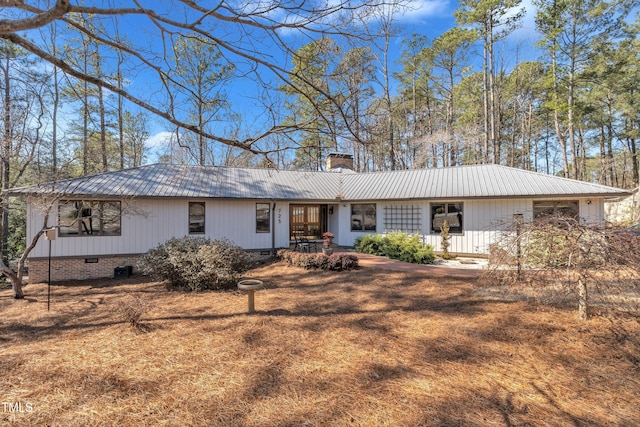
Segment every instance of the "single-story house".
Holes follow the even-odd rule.
[[[335,235],[334,244],[352,246],[356,238],[368,233],[385,233],[396,231],[419,234],[424,244],[440,249],[440,228],[446,218],[450,227],[450,251],[460,255],[486,255],[502,230],[516,219],[530,220],[540,214],[558,211],[576,216],[589,223],[604,223],[604,200],[627,195],[624,190],[492,164],[442,168],[363,173],[352,172],[352,156],[334,153],[327,158],[327,171],[309,172],[251,168],[208,167],[188,165],[154,164],[80,178],[10,190],[9,195],[27,199],[27,242],[44,226],[44,201],[54,200],[47,224],[56,228],[56,240],[51,242],[52,280],[80,279],[112,275],[116,265],[135,265],[135,258],[171,238],[187,235],[229,239],[247,250],[271,251],[276,248],[289,247],[296,235],[320,240],[323,232],[330,231]],[[49,243],[41,238],[29,256],[29,279],[33,282],[46,280]]]

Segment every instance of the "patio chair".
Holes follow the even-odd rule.
[[[294,251],[310,253],[312,247],[317,254],[317,248],[314,242],[309,241],[309,239],[304,237],[298,237],[298,235],[294,234]]]
[[[309,253],[311,252],[311,248],[313,248],[314,252],[317,253],[317,247],[315,243],[304,237],[300,237],[300,251],[303,252]]]
[[[294,245],[293,250],[294,251],[299,251],[301,247],[300,245],[300,241],[297,235],[298,234],[293,234]]]

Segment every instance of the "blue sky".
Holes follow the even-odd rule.
[[[417,34],[426,35],[430,41],[457,24],[453,15],[458,5],[457,1],[437,0],[412,0],[409,6],[405,12],[397,15],[395,23],[400,30],[399,34],[394,38],[391,58],[394,63],[399,59],[401,53],[402,41],[406,36]],[[520,60],[536,56],[535,44],[537,39],[534,20],[535,10],[530,0],[524,0],[521,6],[525,8],[526,14],[521,27],[509,37],[509,45],[500,46],[497,53],[502,57],[508,69],[515,64],[515,46],[518,46],[518,55],[521,55]],[[259,120],[260,115],[259,106],[251,106],[251,98],[254,94],[251,86],[235,83],[233,89],[233,102],[236,106],[240,105],[245,115],[244,120]],[[171,130],[162,123],[153,120],[150,128],[151,136],[147,142],[149,157],[146,162],[154,162],[160,153],[159,149],[166,147],[167,141],[171,134]],[[283,38],[296,36],[283,33]],[[283,65],[287,68],[291,67],[291,63]]]

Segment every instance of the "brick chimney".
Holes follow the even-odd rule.
[[[327,155],[326,162],[326,170],[330,170],[338,168],[347,168],[353,171],[353,157],[351,154],[332,152]]]

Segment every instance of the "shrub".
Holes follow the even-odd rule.
[[[366,235],[356,240],[356,251],[374,255],[385,256],[411,263],[428,264],[432,263],[435,259],[435,255],[433,249],[430,245],[423,246],[417,234],[410,237],[404,233],[391,233],[385,236],[377,235]]]
[[[442,225],[440,234],[441,238],[441,242],[442,256],[443,259],[448,260],[452,258],[449,252],[449,248],[450,244],[449,240],[451,235],[449,234],[450,228],[447,220],[444,220]]]
[[[347,254],[333,254],[327,258],[327,264],[325,269],[330,270],[338,271],[347,270],[352,270],[358,267],[358,260],[355,255]]]
[[[356,251],[369,254],[382,256],[386,255],[384,250],[385,240],[383,236],[375,234],[367,234],[363,236],[356,239],[355,243],[355,247]]]
[[[138,296],[127,296],[117,301],[115,308],[116,312],[120,318],[128,323],[133,327],[138,328],[141,326],[140,321],[142,316],[147,312],[151,305]]]
[[[276,256],[290,265],[301,267],[307,269],[315,269],[339,271],[346,270],[352,270],[358,268],[358,260],[355,255],[347,254],[335,254],[328,256],[320,253],[316,254],[308,254],[291,251],[287,249],[277,251]]]
[[[241,248],[228,240],[212,240],[200,237],[184,237],[182,238],[173,238],[153,249],[143,256],[139,263],[139,268],[145,273],[157,278],[169,281],[172,285],[185,288],[194,291],[230,288],[234,286],[242,273],[250,267],[249,255]]]
[[[310,264],[310,268],[316,269],[327,270],[330,257],[331,256],[322,255],[324,254],[320,253],[309,257],[312,261]],[[337,253],[336,256],[338,256]],[[330,255],[333,256],[335,255]]]

